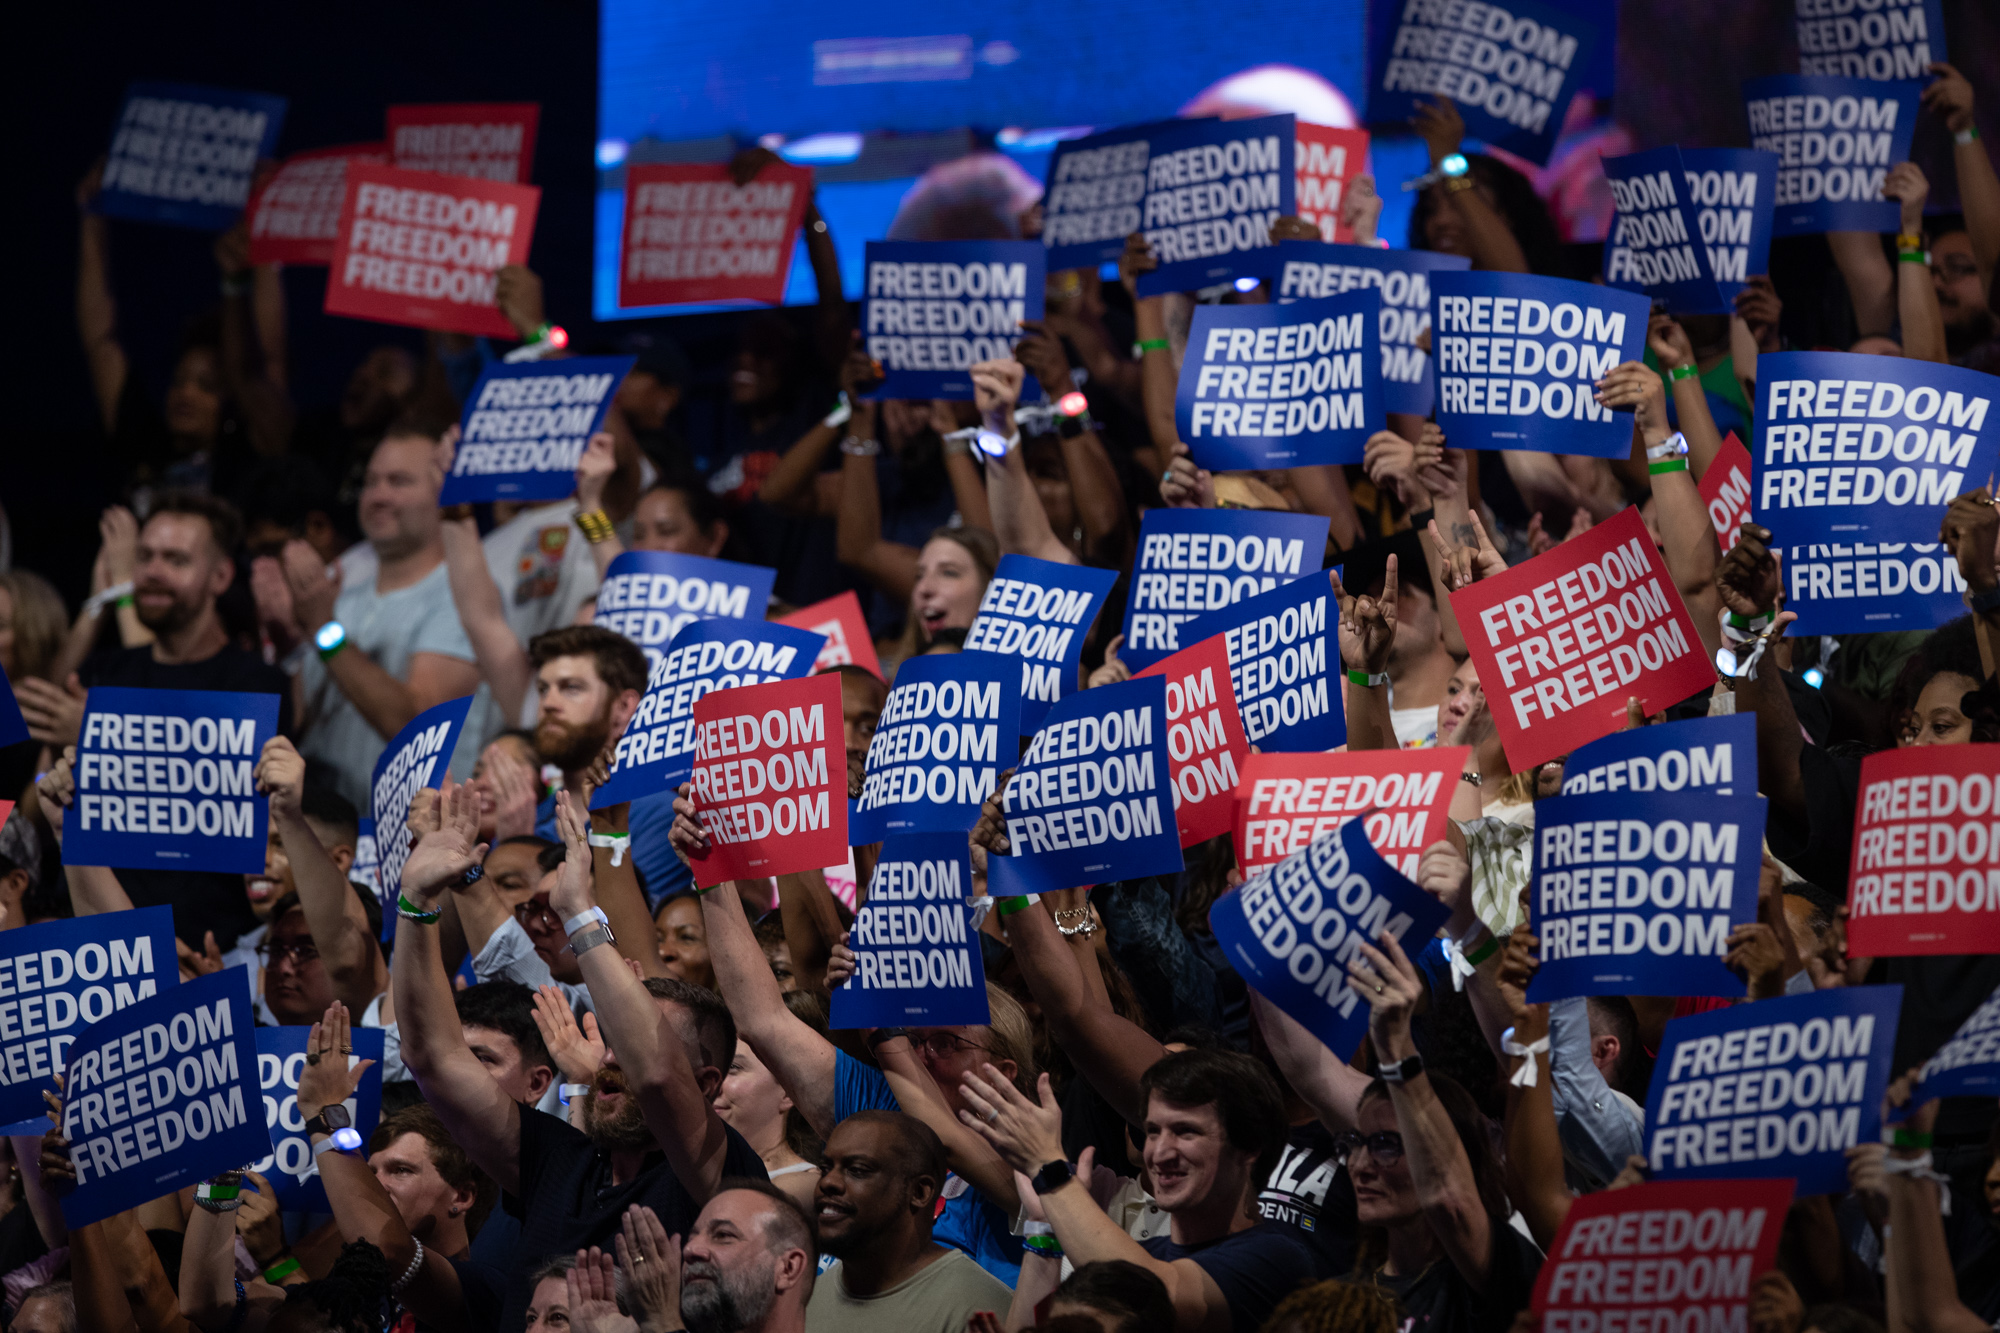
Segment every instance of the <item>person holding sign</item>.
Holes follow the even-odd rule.
[[[432,1105],[475,1161],[521,1202],[522,1252],[535,1254],[608,1244],[626,1204],[643,1202],[655,1208],[671,1231],[684,1231],[724,1176],[762,1177],[763,1167],[753,1148],[716,1116],[711,1105],[734,1049],[735,1028],[721,1002],[702,988],[658,977],[641,982],[610,945],[614,937],[592,900],[586,816],[565,792],[557,797],[566,857],[550,906],[572,925],[571,946],[592,995],[606,1045],[587,1103],[584,1132],[530,1111],[508,1098],[464,1043],[440,956],[435,902],[445,887],[479,863],[477,802],[465,788],[447,782],[439,794],[440,828],[421,840],[404,869],[394,984],[404,1060]],[[511,1274],[503,1326],[511,1327],[531,1295],[523,1273]],[[657,1148],[666,1159],[648,1161]]]

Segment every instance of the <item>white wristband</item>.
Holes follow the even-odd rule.
[[[572,935],[592,922],[608,926],[608,916],[600,906],[592,906],[565,921],[564,930],[565,936]]]
[[[612,854],[610,863],[614,868],[622,865],[623,859],[629,848],[630,840],[629,832],[598,833],[592,832],[587,835],[587,843],[590,847],[610,849]],[[599,920],[604,919],[600,913]]]
[[[1932,1153],[1928,1150],[1915,1158],[1900,1158],[1884,1154],[1881,1166],[1885,1173],[1893,1175],[1906,1175],[1928,1180],[1938,1185],[1940,1193],[1940,1212],[1944,1217],[1951,1214],[1949,1178],[1934,1169]]]
[[[102,613],[105,607],[134,592],[134,581],[129,580],[108,587],[92,596],[85,602],[84,611],[87,616],[95,617]]]
[[[1533,1042],[1522,1044],[1515,1040],[1515,1028],[1509,1027],[1502,1034],[1501,1043],[1503,1054],[1524,1059],[1523,1067],[1510,1078],[1510,1085],[1524,1088],[1537,1086],[1537,1062],[1534,1056],[1550,1051],[1550,1040],[1547,1035]]]

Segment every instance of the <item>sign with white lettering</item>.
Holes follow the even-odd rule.
[[[215,231],[232,227],[245,207],[258,161],[273,157],[288,104],[285,98],[247,91],[171,83],[135,82],[128,87],[92,208],[105,216]]]
[[[1330,750],[1346,743],[1344,700],[1339,690],[1328,686],[1340,678],[1329,583],[1323,575],[1309,575],[1188,622],[1180,631],[1184,641],[1197,642],[1218,635],[1224,636],[1235,696],[1249,741],[1265,752]]]
[[[912,833],[953,832],[961,836],[977,822],[983,802],[997,789],[1000,767],[1010,766],[1017,753],[1020,669],[1013,659],[986,651],[913,657],[901,664],[867,752],[862,794],[850,806],[849,837],[857,845]]]
[[[1800,1195],[1843,1193],[1848,1189],[1846,1150],[1878,1139],[1902,996],[1901,985],[1842,987],[1715,1010],[1669,1021],[1655,1066],[1645,1116],[1648,1168],[1656,1179],[1689,1180],[1794,1177]]]
[[[811,168],[773,161],[748,183],[736,184],[725,164],[626,164],[625,211],[617,300],[622,307],[729,300],[752,300],[774,305],[782,302],[797,239],[812,188]]]
[[[1855,957],[2000,953],[2000,799],[1996,799],[1996,780],[2000,780],[2000,744],[1920,745],[1877,752],[1862,759],[1851,859],[1848,936]]]
[[[1199,306],[1195,309],[1176,394],[1176,426],[1198,465],[1217,471],[1289,467],[1360,462],[1365,439],[1383,423],[1378,325],[1380,293],[1364,288],[1337,296],[1273,305]]]
[[[815,673],[848,664],[858,666],[880,679],[886,678],[857,595],[852,589],[786,615],[772,617],[774,623],[783,624],[825,636],[827,641],[813,665]]]
[[[1996,993],[1979,1007],[1923,1066],[1918,1083],[1921,1102],[1944,1096],[1993,1096],[2000,1091],[2000,993]]]
[[[1296,126],[1292,114],[1247,119],[1182,121],[1152,139],[1140,228],[1159,263],[1157,268],[1139,276],[1136,286],[1139,297],[1208,288],[1253,274],[1254,252],[1270,246],[1270,228],[1279,216],[1294,213]]]
[[[469,711],[472,695],[437,704],[411,721],[385,746],[371,774],[371,811],[376,831],[376,877],[383,903],[384,930],[393,930],[396,900],[401,891],[401,872],[414,843],[406,824],[417,790],[441,788]]]
[[[265,1120],[272,1152],[247,1167],[270,1180],[281,1210],[329,1212],[330,1204],[313,1155],[304,1120],[321,1108],[300,1108],[296,1092],[306,1059],[310,1025],[256,1028],[257,1065]],[[349,1030],[353,1052],[347,1059],[349,1069],[362,1058],[375,1061],[363,1074],[355,1096],[344,1103],[364,1144],[379,1123],[381,1110],[381,1066],[385,1045],[385,1030],[355,1025]]]
[[[540,110],[538,103],[505,104],[400,104],[385,108],[386,135],[396,168],[510,184],[525,184],[530,178]]]
[[[1354,751],[1332,754],[1256,754],[1245,761],[1234,829],[1238,863],[1247,878],[1360,817],[1371,847],[1404,877],[1414,879],[1423,850],[1445,836],[1451,800],[1473,754],[1469,746],[1404,750]]]
[[[160,906],[38,923],[0,933],[0,1124],[12,1125],[46,1112],[41,1092],[55,1089],[54,1074],[66,1064],[65,1053],[83,1024],[92,1024],[180,982],[171,907]]]
[[[676,636],[691,623],[701,619],[762,619],[776,578],[775,568],[665,551],[627,551],[612,559],[595,600],[593,623],[622,634],[642,647],[651,665],[657,665]]]
[[[239,966],[201,977],[124,1008],[84,1030],[68,1053],[62,1125],[78,1184],[60,1200],[65,1219],[73,1230],[270,1154],[272,1144],[259,1109],[256,1048],[246,969]]]
[[[70,864],[169,870],[260,873],[265,865],[269,802],[257,792],[252,774],[264,743],[277,734],[279,698],[273,694],[99,686],[89,693],[75,761],[74,815],[65,822],[65,858]]]
[[[1742,523],[1752,518],[1752,462],[1748,451],[1732,430],[1726,434],[1716,455],[1700,478],[1698,489],[1714,527],[1721,550],[1726,553],[1740,536]]]
[[[1617,365],[1641,360],[1651,304],[1643,295],[1571,280],[1510,273],[1440,272],[1431,275],[1433,351],[1437,381],[1437,420],[1455,448],[1522,449],[1622,459],[1631,452],[1632,416],[1597,404],[1593,385]]]
[[[1166,681],[1167,741],[1176,822],[1183,848],[1227,832],[1233,823],[1240,771],[1249,757],[1249,743],[1235,700],[1226,644],[1220,635],[1188,647],[1135,674],[1135,679],[1158,675]]]
[[[1732,311],[1736,295],[1747,286],[1749,276],[1768,274],[1779,158],[1773,153],[1746,149],[1683,149],[1679,152],[1687,193],[1694,207],[1697,232],[1721,296]]]
[[[1644,294],[1664,303],[1674,313],[1729,313],[1710,267],[1680,150],[1669,146],[1601,161],[1614,201],[1614,215],[1604,254],[1605,279],[1611,286]]]
[[[1379,948],[1381,934],[1393,936],[1413,958],[1450,915],[1444,904],[1393,869],[1371,846],[1361,820],[1350,820],[1345,828],[1322,837],[1216,901],[1209,914],[1210,927],[1224,955],[1248,985],[1319,1038],[1339,1059],[1351,1058],[1366,1033],[1371,1008],[1350,984],[1347,969],[1363,942]]]
[[[837,1030],[894,1026],[985,1025],[990,1019],[980,942],[965,901],[972,885],[968,845],[964,831],[902,835],[885,841],[848,941],[855,955],[855,972],[831,995],[830,1027]]]
[[[1462,256],[1419,250],[1389,250],[1357,245],[1330,245],[1306,241],[1285,241],[1261,262],[1273,299],[1281,303],[1332,296],[1360,288],[1377,288],[1381,297],[1378,325],[1383,406],[1385,412],[1429,415],[1434,402],[1435,380],[1431,360],[1418,342],[1430,328],[1432,274],[1468,271],[1471,261]]]
[[[1295,216],[1318,229],[1324,242],[1345,244],[1353,242],[1353,228],[1340,222],[1341,201],[1352,180],[1366,172],[1370,136],[1367,130],[1328,127],[1301,120],[1295,123],[1295,169],[1296,183]]]
[[[982,598],[963,645],[964,650],[992,652],[1020,659],[1020,728],[1023,735],[1037,731],[1054,703],[1079,689],[1079,670],[1085,641],[1117,577],[1116,571],[1083,566],[1059,564],[1019,554],[1004,555]]]
[[[822,868],[845,859],[848,849],[845,759],[840,678],[835,673],[712,692],[695,701],[692,711],[697,735],[692,784],[710,840],[709,852],[691,862],[696,885],[705,889],[731,879],[758,879]]]
[[[1322,568],[1329,521],[1324,516],[1229,509],[1151,508],[1142,516],[1139,553],[1127,602],[1121,660],[1136,670],[1151,666],[1182,647],[1180,627],[1205,612],[1221,610]]]
[[[1879,81],[1927,79],[1932,63],[1948,61],[1942,0],[1893,0],[1889,3],[1848,0],[1794,0],[1801,74],[1838,76]]]
[[[350,163],[379,164],[387,162],[387,145],[376,143],[319,149],[291,155],[253,192],[248,208],[251,264],[327,265],[331,262],[345,194],[346,171]]]
[[[459,442],[439,496],[439,506],[490,500],[533,502],[565,498],[576,489],[575,471],[589,437],[601,428],[613,398],[636,358],[625,356],[517,363],[491,362],[466,400]]]
[[[1180,837],[1173,821],[1167,745],[1166,687],[1163,679],[1147,677],[1099,687],[1054,705],[1026,750],[1005,792],[1004,805],[1011,856],[988,855],[988,893],[995,897],[1042,893],[1152,875],[1176,874],[1183,868]]]
[[[1755,715],[1750,712],[1681,720],[1616,732],[1571,752],[1564,766],[1562,792],[1566,795],[1606,792],[1652,793],[1685,791],[1732,795],[1740,782],[1746,792],[1756,787]]]
[[[1882,198],[1881,189],[1890,165],[1908,159],[1915,128],[1920,86],[1917,82],[1881,83],[1862,78],[1778,75],[1745,82],[1743,89],[1753,149],[1777,155],[1774,234],[1779,237],[1842,230],[1893,232],[1900,226],[1900,203]]]
[[[865,248],[865,279],[862,317],[866,350],[886,371],[879,393],[884,398],[974,399],[970,368],[980,361],[1012,358],[1023,320],[1040,320],[1045,307],[1044,248],[1034,241],[868,241]]]

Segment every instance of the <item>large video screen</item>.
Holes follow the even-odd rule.
[[[961,186],[983,193],[997,210],[1037,194],[1053,143],[1094,129],[1188,114],[1291,112],[1323,124],[1354,125],[1364,96],[1365,0],[1333,0],[1307,5],[1248,0],[1226,6],[1141,4],[1134,0],[989,0],[973,6],[885,0],[857,9],[787,0],[724,0],[696,5],[643,0],[602,0],[594,305],[598,319],[675,314],[695,307],[618,308],[616,284],[625,163],[723,161],[735,148],[761,142],[818,172],[820,206],[840,250],[846,294],[858,297],[862,243],[886,236],[921,178],[971,156]],[[811,302],[817,295],[801,246],[792,266],[787,302]],[[1393,211],[1399,192],[1384,180]]]

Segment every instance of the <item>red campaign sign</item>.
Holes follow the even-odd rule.
[[[1253,755],[1246,761],[1236,803],[1235,842],[1238,860],[1246,879],[1337,829],[1353,817],[1366,815],[1365,831],[1377,852],[1406,878],[1414,879],[1423,849],[1442,838],[1460,775],[1472,761],[1470,747]]]
[[[1848,940],[1854,957],[2000,953],[2000,798],[2000,743],[1957,746],[1915,746],[1875,753],[1862,759],[1851,859]]]
[[[526,263],[539,203],[539,189],[357,163],[350,166],[324,306],[327,313],[433,329],[515,339],[520,336],[494,303],[496,270],[510,263]]]
[[[886,680],[856,593],[851,590],[793,612],[786,616],[774,618],[773,622],[825,636],[826,642],[811,668],[814,673],[845,665],[858,665],[878,678]]]
[[[1339,205],[1350,182],[1366,170],[1370,135],[1366,130],[1333,128],[1300,121],[1295,126],[1295,214],[1318,228],[1324,242],[1353,243],[1353,228],[1338,224]]]
[[[1177,825],[1182,848],[1229,832],[1234,822],[1239,775],[1249,756],[1249,742],[1237,707],[1224,635],[1218,634],[1172,655],[1138,673],[1138,677],[1163,676],[1166,680],[1169,763]]]
[[[1721,550],[1726,553],[1734,544],[1740,534],[1742,524],[1752,516],[1752,457],[1732,430],[1726,435],[1716,456],[1700,480],[1698,489],[1716,531]]]
[[[332,257],[344,202],[347,171],[350,163],[377,165],[388,162],[386,145],[378,143],[333,147],[296,154],[286,159],[254,193],[248,207],[251,264],[328,265]]]
[[[1507,571],[1450,595],[1510,766],[1518,773],[1623,728],[1627,698],[1641,698],[1648,713],[1657,713],[1715,683],[1716,675],[1695,626],[1635,506],[1628,507],[1583,535]]]
[[[506,184],[523,184],[530,179],[540,107],[536,102],[511,104],[422,104],[389,106],[386,113],[386,136],[393,164],[401,169],[472,178]]]
[[[1758,1276],[1775,1268],[1779,1238],[1795,1188],[1792,1179],[1657,1182],[1579,1196],[1573,1203],[1537,1275],[1531,1308],[1540,1319],[1541,1333],[1667,1333],[1678,1330],[1718,1333],[1745,1328],[1751,1289]]]
[[[811,169],[779,163],[767,166],[748,184],[736,185],[723,165],[638,165],[627,167],[618,305],[627,307],[723,300],[745,300],[781,304],[797,239],[812,186]]]
[[[837,674],[713,691],[692,704],[697,747],[691,781],[712,848],[692,865],[695,883],[704,889],[731,879],[769,877],[841,864],[847,851],[846,767],[840,684]]]

